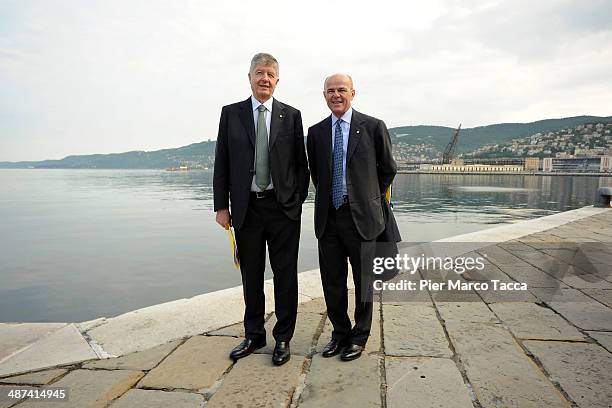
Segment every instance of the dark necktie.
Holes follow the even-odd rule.
[[[341,118],[336,123],[335,130],[334,145],[332,167],[332,204],[337,210],[343,203],[343,136],[341,126]]]

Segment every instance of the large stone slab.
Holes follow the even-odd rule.
[[[10,408],[16,405],[25,398],[17,399],[8,395],[10,392],[16,390],[16,389],[29,391],[30,390],[35,390],[35,387],[27,386],[20,386],[18,387],[6,385],[0,385],[0,408]]]
[[[484,264],[484,269],[480,270],[473,270],[464,272],[461,276],[465,279],[469,281],[490,281],[494,279],[503,282],[515,282],[510,277],[497,266],[489,263]],[[475,258],[479,255],[474,255]]]
[[[599,303],[594,301],[588,302],[547,302],[548,305],[576,326],[585,330],[590,330],[597,331],[601,330],[606,331],[612,331],[612,309],[606,307]]]
[[[408,401],[410,407],[419,408],[428,408],[432,407],[445,408],[472,408],[473,406],[468,390],[455,363],[451,359],[429,358],[405,358],[389,357],[385,360],[387,388],[386,403],[389,408],[405,408]]]
[[[522,408],[551,406],[558,407],[570,407],[567,402],[531,359],[527,357],[508,331],[499,325],[476,323],[454,322],[446,326],[452,342],[466,371],[467,376],[482,407],[518,407]]]
[[[584,336],[574,327],[569,324],[552,310],[534,303],[524,303],[515,302],[511,303],[497,303],[489,305],[491,308],[516,337],[524,339],[563,340],[568,340],[579,341],[584,340]]]
[[[143,370],[147,371],[153,369],[163,359],[175,349],[180,343],[180,341],[174,341],[169,343],[140,352],[131,353],[122,357],[99,360],[84,364],[82,368],[93,369],[109,369],[114,370],[118,369],[131,370]]]
[[[299,408],[342,407],[381,407],[380,389],[381,385],[380,370],[381,358],[376,355],[363,355],[358,359],[348,362],[341,361],[337,358],[324,358],[316,353],[313,357],[309,372],[306,378],[305,388],[300,396]]]
[[[94,340],[107,352],[113,355],[119,356],[148,349],[175,340],[204,333],[242,321],[244,310],[243,292],[241,286],[209,293],[189,299],[182,299],[157,305],[134,311],[109,319],[103,324],[90,330],[88,334]],[[264,284],[266,299],[266,310],[274,310],[273,286]]]
[[[596,300],[610,308],[612,308],[612,290],[598,289],[584,289],[583,292]]]
[[[478,293],[487,304],[502,302],[536,302],[537,298],[531,294],[528,290],[502,290],[499,286],[496,291],[495,288],[491,282],[487,290],[477,290]]]
[[[502,248],[511,253],[512,254],[514,254],[514,252],[527,251],[534,251],[534,247],[531,246],[526,244],[519,241],[509,241],[507,242],[498,244],[498,247]]]
[[[518,282],[522,282],[527,283],[528,288],[542,287],[555,288],[567,288],[568,286],[564,283],[551,275],[546,273],[535,267],[531,266],[523,267],[519,267],[512,265],[504,265],[499,267],[500,269]]]
[[[577,267],[594,275],[597,275],[599,278],[608,282],[612,282],[612,271],[610,267],[612,265],[612,261],[604,264],[600,263],[596,263],[576,264]],[[594,277],[591,279],[595,279]]]
[[[543,365],[554,381],[558,382],[566,393],[570,396],[579,407],[608,408],[612,401],[612,355],[596,344],[529,341],[523,342],[527,348]]]
[[[24,408],[57,408],[61,406],[63,408],[100,408],[105,407],[114,399],[122,395],[128,390],[143,376],[143,372],[126,370],[106,371],[77,370],[71,372],[65,377],[53,384],[53,387],[64,388],[68,390],[68,400],[60,404],[56,401],[51,401],[45,402],[38,400],[27,400],[18,407]]]
[[[110,405],[111,408],[133,408],[137,407],[156,408],[197,408],[201,407],[204,400],[204,396],[196,394],[183,392],[169,392],[150,390],[132,389]]]
[[[443,320],[446,324],[451,323],[459,323],[463,322],[470,323],[489,323],[493,324],[500,322],[496,315],[492,312],[486,304],[482,302],[436,302],[436,306]]]
[[[612,289],[612,283],[605,280],[597,270],[599,274],[591,273],[586,273],[574,266],[570,266],[566,275],[561,278],[563,282],[572,287],[578,289]]]
[[[298,313],[313,313],[324,314],[326,311],[326,306],[324,298],[320,297],[307,302],[303,302],[298,304]]]
[[[319,269],[298,273],[298,290],[301,295],[307,296],[313,299],[316,298],[320,298],[324,296],[320,277],[320,273]]]
[[[486,256],[487,261],[497,266],[505,265],[524,266],[528,266],[520,257],[509,252],[503,248],[496,246],[489,246],[478,251],[482,256]]]
[[[28,348],[6,359],[0,363],[0,376],[4,376],[12,374],[18,374],[40,369],[79,362],[98,358],[97,354],[95,353],[73,323],[59,329],[29,346]]]
[[[138,385],[138,388],[169,389],[183,389],[198,390],[211,388],[214,384],[233,363],[228,356],[231,349],[237,345],[236,339],[222,336],[196,336],[191,338],[172,353],[159,365],[147,374]]]
[[[0,363],[12,354],[32,344],[53,332],[67,325],[66,323],[0,323]]]
[[[531,288],[530,291],[533,294],[541,301],[546,303],[551,302],[592,302],[593,300],[579,290],[575,289],[551,288]]]
[[[595,339],[598,343],[610,352],[612,353],[612,332],[599,332],[589,331],[591,332],[587,332],[591,337]]]
[[[448,357],[452,356],[444,331],[433,306],[412,303],[408,304],[383,304],[383,326],[385,354],[395,356],[415,356]]]
[[[253,355],[246,358],[239,360],[229,373],[225,377],[220,387],[213,395],[206,405],[207,408],[224,407],[287,407],[291,401],[294,392],[299,383],[304,361],[304,357],[292,355],[291,359],[281,367],[273,366],[268,355]]]
[[[206,334],[213,336],[229,336],[239,338],[245,338],[244,329],[244,324],[241,322],[235,324],[224,327],[217,330],[212,331]]]
[[[559,260],[551,256],[538,251],[532,252],[517,252],[515,256],[519,257],[523,262],[519,265],[515,265],[526,267],[530,265],[537,268],[554,276],[564,276],[568,265],[559,262]]]
[[[293,337],[290,342],[291,353],[303,356],[309,355],[314,349],[314,342],[316,338],[318,328],[322,323],[323,316],[316,313],[298,313],[296,325]],[[267,343],[266,347],[257,350],[256,353],[272,354],[275,345],[275,341],[272,334],[273,328],[277,321],[275,314],[266,323],[265,327],[266,329]]]
[[[17,384],[40,385],[44,385],[49,383],[59,377],[65,374],[69,370],[63,369],[50,369],[52,370],[47,370],[31,373],[16,376],[0,379],[0,383],[9,384]]]

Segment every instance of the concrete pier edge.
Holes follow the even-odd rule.
[[[184,340],[190,337],[215,331],[242,322],[243,316],[242,285],[231,288],[164,303],[136,310],[111,318],[101,318],[79,323],[0,323],[0,341],[9,338],[20,338],[5,355],[0,354],[0,378],[56,367],[72,365],[86,361],[106,359],[149,349],[178,340]],[[608,211],[610,209],[589,206],[534,219],[443,239],[438,242],[502,242],[541,232]],[[299,273],[299,302],[304,303],[323,296],[318,269]],[[273,283],[271,279],[265,282],[266,302],[266,312],[274,311]]]

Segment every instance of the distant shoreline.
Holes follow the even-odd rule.
[[[502,175],[515,176],[519,175],[534,176],[589,176],[612,177],[612,173],[598,173],[576,172],[544,172],[540,171],[536,172],[529,172],[525,171],[521,172],[498,172],[494,171],[488,172],[481,172],[467,171],[463,172],[453,171],[438,171],[416,170],[399,170],[397,174],[434,174],[457,175]]]
[[[569,176],[612,177],[612,173],[599,173],[577,172],[542,172],[544,171],[532,172],[525,171],[519,172],[501,172],[497,171],[485,172],[466,171],[462,172],[454,171],[410,170],[398,170],[397,174],[421,174],[468,175],[502,175],[515,176],[519,175],[528,176]],[[153,171],[165,171],[168,169],[158,168],[59,168],[40,168],[0,167],[0,170],[91,170],[95,171],[104,170]],[[205,169],[195,168],[184,171],[167,173],[178,173],[195,172],[200,171],[209,172],[213,169]]]

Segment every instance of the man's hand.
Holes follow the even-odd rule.
[[[230,228],[231,224],[231,216],[229,210],[230,209],[219,209],[216,213],[216,222],[220,225],[226,230]]]

